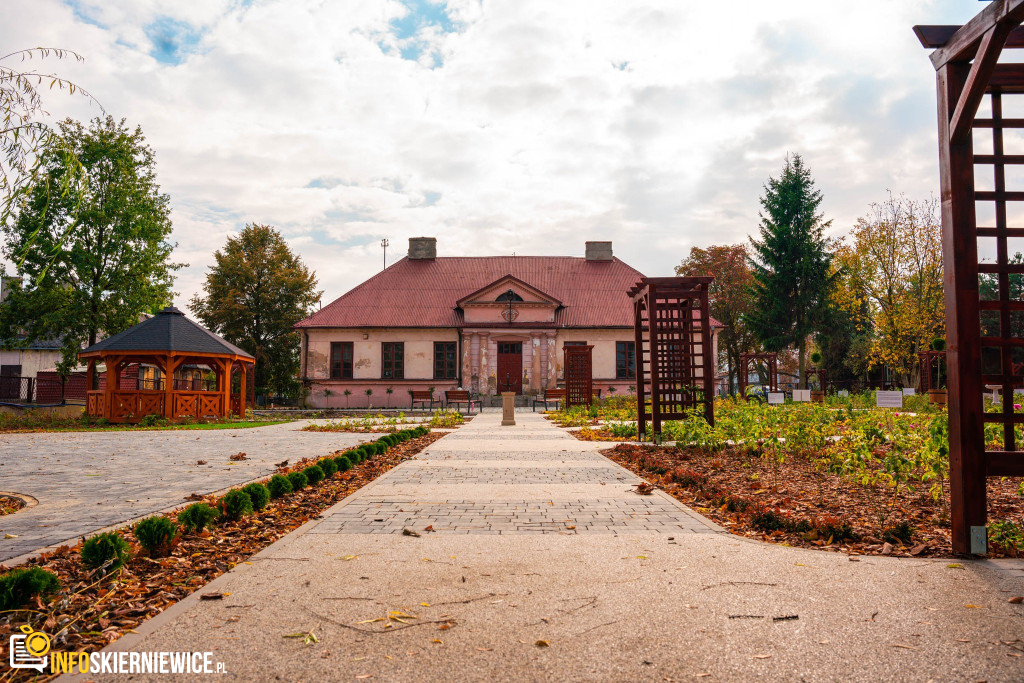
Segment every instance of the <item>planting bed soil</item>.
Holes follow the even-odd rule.
[[[23,508],[26,504],[24,500],[19,497],[0,494],[0,516],[14,513]]]
[[[413,456],[445,434],[432,433],[400,443],[345,472],[338,472],[322,482],[271,501],[265,509],[236,521],[216,522],[205,533],[182,535],[169,556],[155,559],[146,558],[129,529],[118,532],[132,545],[132,559],[114,573],[100,579],[84,566],[79,553],[81,546],[65,546],[18,566],[41,567],[57,574],[62,590],[44,601],[37,598],[26,608],[0,614],[0,661],[8,662],[9,638],[25,623],[52,636],[54,652],[77,651],[97,651],[268,546],[392,468]],[[33,670],[5,670],[0,675],[0,683],[15,680],[41,680]],[[304,460],[278,470],[280,474],[302,470],[316,461]],[[182,507],[193,500],[215,505],[217,498],[193,496]],[[0,564],[0,575],[9,568]],[[175,520],[177,512],[165,516]]]
[[[888,486],[868,486],[821,468],[805,458],[788,458],[775,469],[770,462],[742,449],[727,449],[711,453],[697,449],[620,444],[601,453],[654,484],[733,533],[773,543],[857,554],[879,554],[899,556],[953,557],[948,519],[948,490],[940,501],[933,500],[925,487],[912,491],[905,488],[897,495]],[[1019,529],[1024,518],[1024,499],[1018,493],[1020,478],[989,479],[989,519],[1014,522]],[[1008,540],[1003,545],[993,538],[990,524],[989,557],[1017,556],[1022,547]]]

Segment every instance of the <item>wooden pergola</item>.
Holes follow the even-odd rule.
[[[762,378],[761,385],[767,387],[767,392],[778,392],[778,353],[765,353],[742,353],[738,356],[740,361],[739,374],[739,390],[742,397],[749,400],[746,391],[749,381],[749,374],[752,363],[763,362],[767,372],[767,383]]]
[[[248,373],[254,366],[254,357],[187,318],[179,310],[170,305],[154,316],[131,328],[80,351],[79,358],[87,364],[86,382],[87,392],[86,411],[91,416],[119,423],[135,423],[150,415],[157,415],[173,421],[188,417],[196,419],[224,418],[232,414],[245,416]],[[134,363],[153,365],[163,374],[163,387],[122,389],[119,380],[123,369]],[[185,366],[206,366],[216,377],[213,389],[177,377]],[[105,388],[96,389],[96,366],[99,361],[105,365]],[[239,373],[238,393],[232,393],[232,377]]]
[[[1004,131],[1012,143],[1024,126],[1024,119],[1004,117],[1004,104],[1024,96],[1024,63],[1012,60],[999,63],[1004,48],[1024,48],[1024,0],[994,0],[964,26],[917,26],[913,29],[924,47],[933,49],[930,58],[937,73],[938,128],[946,322],[952,548],[955,552],[983,554],[987,551],[987,477],[1024,475],[1024,445],[1019,443],[1015,428],[1024,421],[1014,410],[1014,389],[1022,380],[1016,367],[1024,350],[1024,341],[1012,332],[1013,318],[1024,311],[1024,300],[1015,297],[1009,276],[1024,273],[1023,265],[1013,263],[1008,241],[1024,237],[1024,226],[1010,224],[1024,199],[1024,187],[1013,187],[1013,168],[1024,164],[1023,155],[1005,152]],[[982,401],[986,385],[1002,387],[1000,410],[986,413]],[[998,425],[1000,448],[986,451],[985,423]],[[982,298],[981,277],[996,283],[994,296]],[[988,99],[987,110],[979,117],[979,107]],[[984,186],[975,188],[976,172]],[[975,133],[982,142],[976,154]]]
[[[708,288],[714,278],[710,276],[690,277],[644,278],[627,292],[634,305],[634,329],[636,349],[636,383],[638,430],[641,440],[646,433],[646,425],[650,422],[655,441],[660,442],[662,421],[687,419],[690,408],[701,407],[708,423],[714,425],[714,351],[710,322]]]

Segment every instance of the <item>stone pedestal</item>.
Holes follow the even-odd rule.
[[[514,409],[514,400],[516,395],[515,392],[501,392],[502,400],[503,416],[501,424],[503,426],[515,426]]]

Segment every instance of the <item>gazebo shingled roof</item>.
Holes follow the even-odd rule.
[[[208,353],[233,355],[253,359],[252,355],[188,319],[180,310],[173,306],[168,306],[152,317],[130,328],[103,340],[83,350],[80,355],[87,356],[102,352],[128,351],[132,352],[149,351],[169,351],[204,354]]]

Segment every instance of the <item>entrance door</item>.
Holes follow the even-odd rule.
[[[497,386],[499,393],[511,391],[521,395],[522,389],[522,342],[498,342],[497,347]]]

